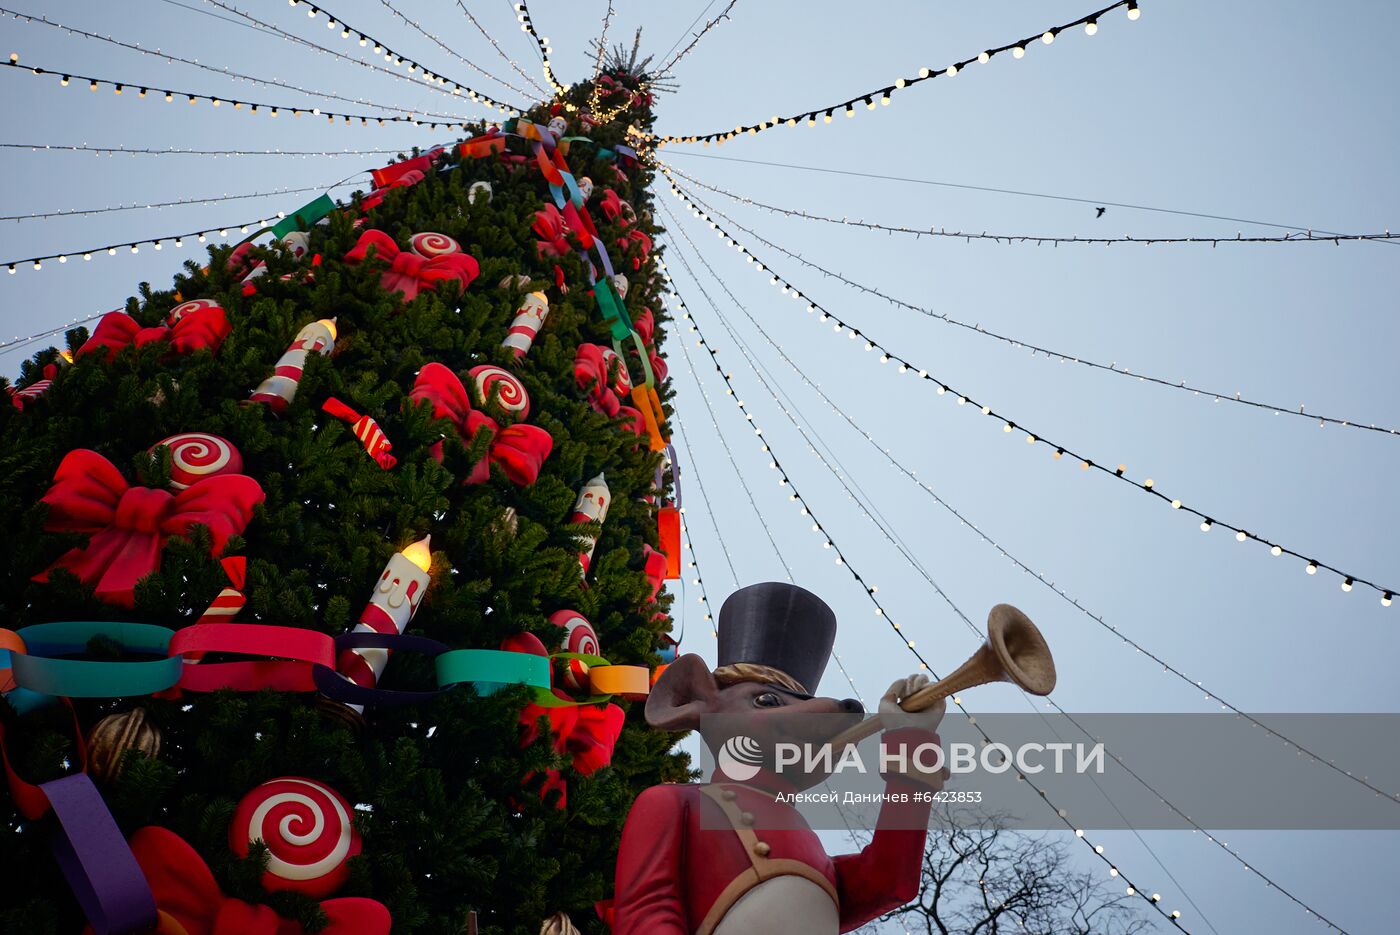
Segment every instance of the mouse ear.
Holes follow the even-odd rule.
[[[719,689],[705,659],[696,654],[686,654],[668,666],[652,688],[645,705],[645,717],[648,725],[658,730],[673,731],[693,730],[698,728],[701,715],[715,712],[718,701]]]

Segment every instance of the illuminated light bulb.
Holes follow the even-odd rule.
[[[1178,919],[1182,916],[1179,910],[1173,910],[1171,913],[1171,918]],[[1133,14],[1134,11],[1130,11],[1129,15],[1132,18],[1137,18]]]
[[[1393,596],[1391,592],[1388,591],[1383,593],[1380,602],[1383,607],[1391,607]]]
[[[217,98],[213,98],[211,102],[213,106],[217,107],[221,105],[221,100]]]
[[[887,106],[891,103],[891,98],[887,92],[886,94],[882,95],[880,102],[881,106]]]
[[[1009,423],[1005,423],[1002,430],[1006,433],[1012,432],[1014,427]]]
[[[897,89],[903,89],[907,83],[905,79],[901,78],[896,80],[894,87]]]
[[[814,127],[816,124],[816,120],[814,116],[809,115],[807,119],[807,127]],[[709,144],[709,140],[705,141],[705,145]]]
[[[949,65],[945,70],[944,74],[949,77],[956,76],[958,72],[958,69],[956,65]]]
[[[990,415],[991,411],[989,406],[983,406],[981,410],[983,415]]]
[[[1182,505],[1182,501],[1175,499],[1171,501],[1171,507],[1174,509],[1181,509]]]
[[[114,247],[110,247],[106,250],[109,256],[115,255],[116,251]]]
[[[114,94],[119,95],[123,93],[123,85],[117,83],[114,87]]]
[[[1154,485],[1153,479],[1149,478],[1144,481],[1143,485],[1145,489],[1152,489]]]
[[[90,261],[91,259],[91,253],[85,253],[83,256],[84,261]]]
[[[875,109],[876,105],[874,101],[871,97],[866,97],[865,101],[867,109],[871,110]]]
[[[181,248],[183,246],[183,242],[182,238],[176,238],[173,245],[177,248]]]
[[[1098,30],[1098,26],[1096,20],[1091,20],[1085,24],[1084,30],[1086,35],[1091,36],[1095,35]]]
[[[1012,52],[1014,58],[1019,59],[1023,57],[1025,53],[1025,49],[1023,45],[1018,45],[1013,48]]]
[[[984,51],[979,54],[977,59],[979,63],[985,64],[989,62],[991,58],[991,54],[988,51]]]
[[[831,110],[827,110],[824,116],[824,122],[828,124],[832,122],[833,118],[833,114]]]
[[[363,35],[360,35],[359,40],[359,44],[362,48],[367,45],[368,41],[367,37]]]
[[[1103,845],[1096,845],[1094,849],[1096,854],[1103,854]]]
[[[198,242],[206,242],[206,237],[205,233],[200,233],[198,236]]]
[[[1307,574],[1311,575],[1315,575],[1318,569],[1317,563],[1310,561],[1307,564],[1305,569]]]
[[[65,87],[69,85],[70,81],[70,76],[64,75],[61,79],[60,84]]]
[[[1116,867],[1111,867],[1109,871],[1111,877],[1116,877],[1120,874]]]
[[[1041,40],[1044,44],[1048,45],[1052,44],[1055,38],[1055,34],[1054,30],[1048,30],[1042,35]]]
[[[1238,541],[1243,542],[1248,539],[1248,534],[1242,530],[1237,532],[1235,537]]]
[[[1080,838],[1084,838],[1084,831],[1081,829],[1076,829],[1075,833],[1076,837]]]
[[[1213,524],[1210,519],[1206,519],[1201,522],[1200,526],[1201,532],[1208,532],[1211,528]]]
[[[1138,4],[1135,0],[1130,0],[1127,11],[1127,18],[1131,21],[1135,21],[1139,19],[1141,14]]]
[[[66,263],[68,259],[66,255],[61,255],[57,258],[60,263]]]
[[[37,271],[41,270],[42,266],[41,262],[36,260],[33,264],[33,269]]]
[[[847,118],[853,118],[855,114],[854,105],[848,105],[845,114]]]
[[[1035,436],[1027,434],[1026,441],[1029,444],[1034,444],[1037,440]]]
[[[1350,577],[1346,577],[1341,584],[1341,589],[1345,592],[1350,592],[1353,588],[1353,579]]]
[[[158,251],[162,249],[162,243],[159,241],[154,241],[153,243],[154,249]]]
[[[97,91],[98,85],[95,80],[90,82],[90,91],[94,92]]]
[[[131,253],[135,254],[139,252],[139,246],[133,243],[130,247]]]
[[[167,92],[164,96],[165,102],[173,102],[173,93]]]
[[[1054,459],[1061,459],[1064,453],[1063,449],[1057,449],[1053,454]]]
[[[8,264],[8,272],[13,276],[16,272],[16,268],[15,264]]]
[[[919,68],[918,77],[921,79],[927,79],[930,74],[930,69],[926,67]]]

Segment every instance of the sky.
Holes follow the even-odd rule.
[[[849,566],[840,568],[788,494],[702,350],[688,367],[677,327],[668,348],[675,385],[688,536],[713,609],[736,586],[791,576],[837,609],[840,668],[829,666],[820,690],[875,701],[891,681],[917,668],[891,618],[939,670],[953,669],[979,642],[929,583],[930,577],[979,629],[992,604],[1013,602],[1036,621],[1056,651],[1059,705],[1072,712],[1214,712],[1220,695],[1245,712],[1393,712],[1400,607],[1382,608],[1377,594],[1230,535],[1024,440],[1027,429],[1235,525],[1382,585],[1397,583],[1396,437],[1274,413],[1051,359],[854,290],[730,228],[761,260],[844,321],[1022,427],[1011,433],[809,315],[697,219],[660,213],[675,284],[767,442]],[[716,146],[668,146],[661,159],[706,184],[785,208],[900,226],[1020,235],[1233,237],[1312,229],[1349,233],[1383,232],[1400,217],[1400,116],[1390,100],[1390,39],[1400,28],[1400,7],[1387,3],[1144,1],[1137,23],[1115,10],[1092,38],[1079,31],[896,93],[890,105],[814,127],[781,127]],[[1088,360],[1357,423],[1400,426],[1394,243],[1054,246],[903,237],[776,215],[691,186],[710,205],[811,263],[926,310]],[[1081,17],[1095,5],[1065,0],[865,5],[744,0],[675,67],[678,90],[657,101],[659,133],[700,134],[828,105]],[[442,140],[426,128],[342,126],[100,91],[11,68],[1,71],[6,143],[173,149],[396,150]],[[486,117],[484,110],[239,24],[208,0],[7,0],[18,11],[235,72],[394,106]],[[114,156],[0,147],[7,216],[326,186],[384,163],[384,156]],[[1095,836],[1115,863],[1197,932],[1314,932],[1325,928],[1195,832],[1114,832]],[[1243,858],[1351,932],[1390,931],[1400,903],[1388,871],[1400,858],[1396,833],[1254,832],[1221,835]],[[141,280],[164,286],[194,243],[0,275],[0,343],[119,307]],[[0,33],[24,65],[280,104],[362,112],[366,107],[244,82],[3,16]],[[0,261],[245,222],[311,201],[315,191],[209,204],[0,223]],[[534,100],[473,71],[375,0],[330,0],[334,14],[449,77],[515,104]],[[587,78],[605,3],[538,1],[531,9],[563,82]],[[453,2],[393,4],[473,65],[529,90]],[[628,40],[643,25],[643,50],[665,56],[706,5],[619,2],[609,40]],[[1184,684],[997,552],[889,463],[883,449],[1009,553],[1202,686]],[[467,7],[524,71],[539,80],[540,62],[506,0],[468,0]],[[291,33],[369,62],[370,52],[282,2],[230,3]],[[697,589],[687,578],[680,607],[685,649],[714,657]],[[973,711],[1027,710],[1014,688],[993,685],[966,696]],[[758,331],[749,315],[875,444],[830,410]],[[5,375],[50,341],[0,350]],[[747,351],[789,402],[776,403],[742,353]],[[822,463],[784,413],[786,407],[837,468]],[[879,587],[883,621],[848,567]],[[919,561],[917,571],[867,515],[868,510]],[[705,269],[682,230],[742,305],[741,312]],[[893,177],[904,181],[759,165],[754,161]],[[951,187],[944,183],[1067,197],[1078,201]],[[1103,874],[1103,865],[1079,848],[1078,866]],[[838,472],[869,507],[847,498]]]

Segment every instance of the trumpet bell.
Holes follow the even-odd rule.
[[[1056,672],[1053,657],[1045,639],[1033,622],[1017,608],[1008,604],[997,604],[988,615],[988,642],[1004,672],[1004,680],[1011,681],[1032,694],[1043,696],[1052,692],[1056,683]]]

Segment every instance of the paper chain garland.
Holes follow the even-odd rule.
[[[453,649],[428,638],[401,634],[353,632],[334,637],[304,628],[248,623],[199,623],[176,631],[152,624],[112,621],[63,621],[28,626],[15,631],[0,628],[0,666],[8,665],[9,681],[0,667],[0,683],[12,685],[4,698],[21,713],[39,709],[61,698],[111,698],[153,694],[175,688],[193,692],[275,690],[293,692],[318,691],[347,704],[380,705],[424,702],[461,683],[472,683],[482,695],[516,684],[527,685],[535,703],[550,706],[597,704],[616,695],[637,700],[649,692],[650,671],[644,666],[613,665],[599,655],[560,652],[551,655],[484,649]],[[394,691],[357,685],[336,674],[336,655],[360,647],[421,652],[435,657],[436,687],[417,691]],[[568,702],[551,693],[552,659],[584,661],[588,666],[590,698]],[[88,641],[101,636],[129,653],[150,658],[121,662],[63,658],[85,652]],[[256,656],[256,660],[198,664],[185,656],[212,652]]]

